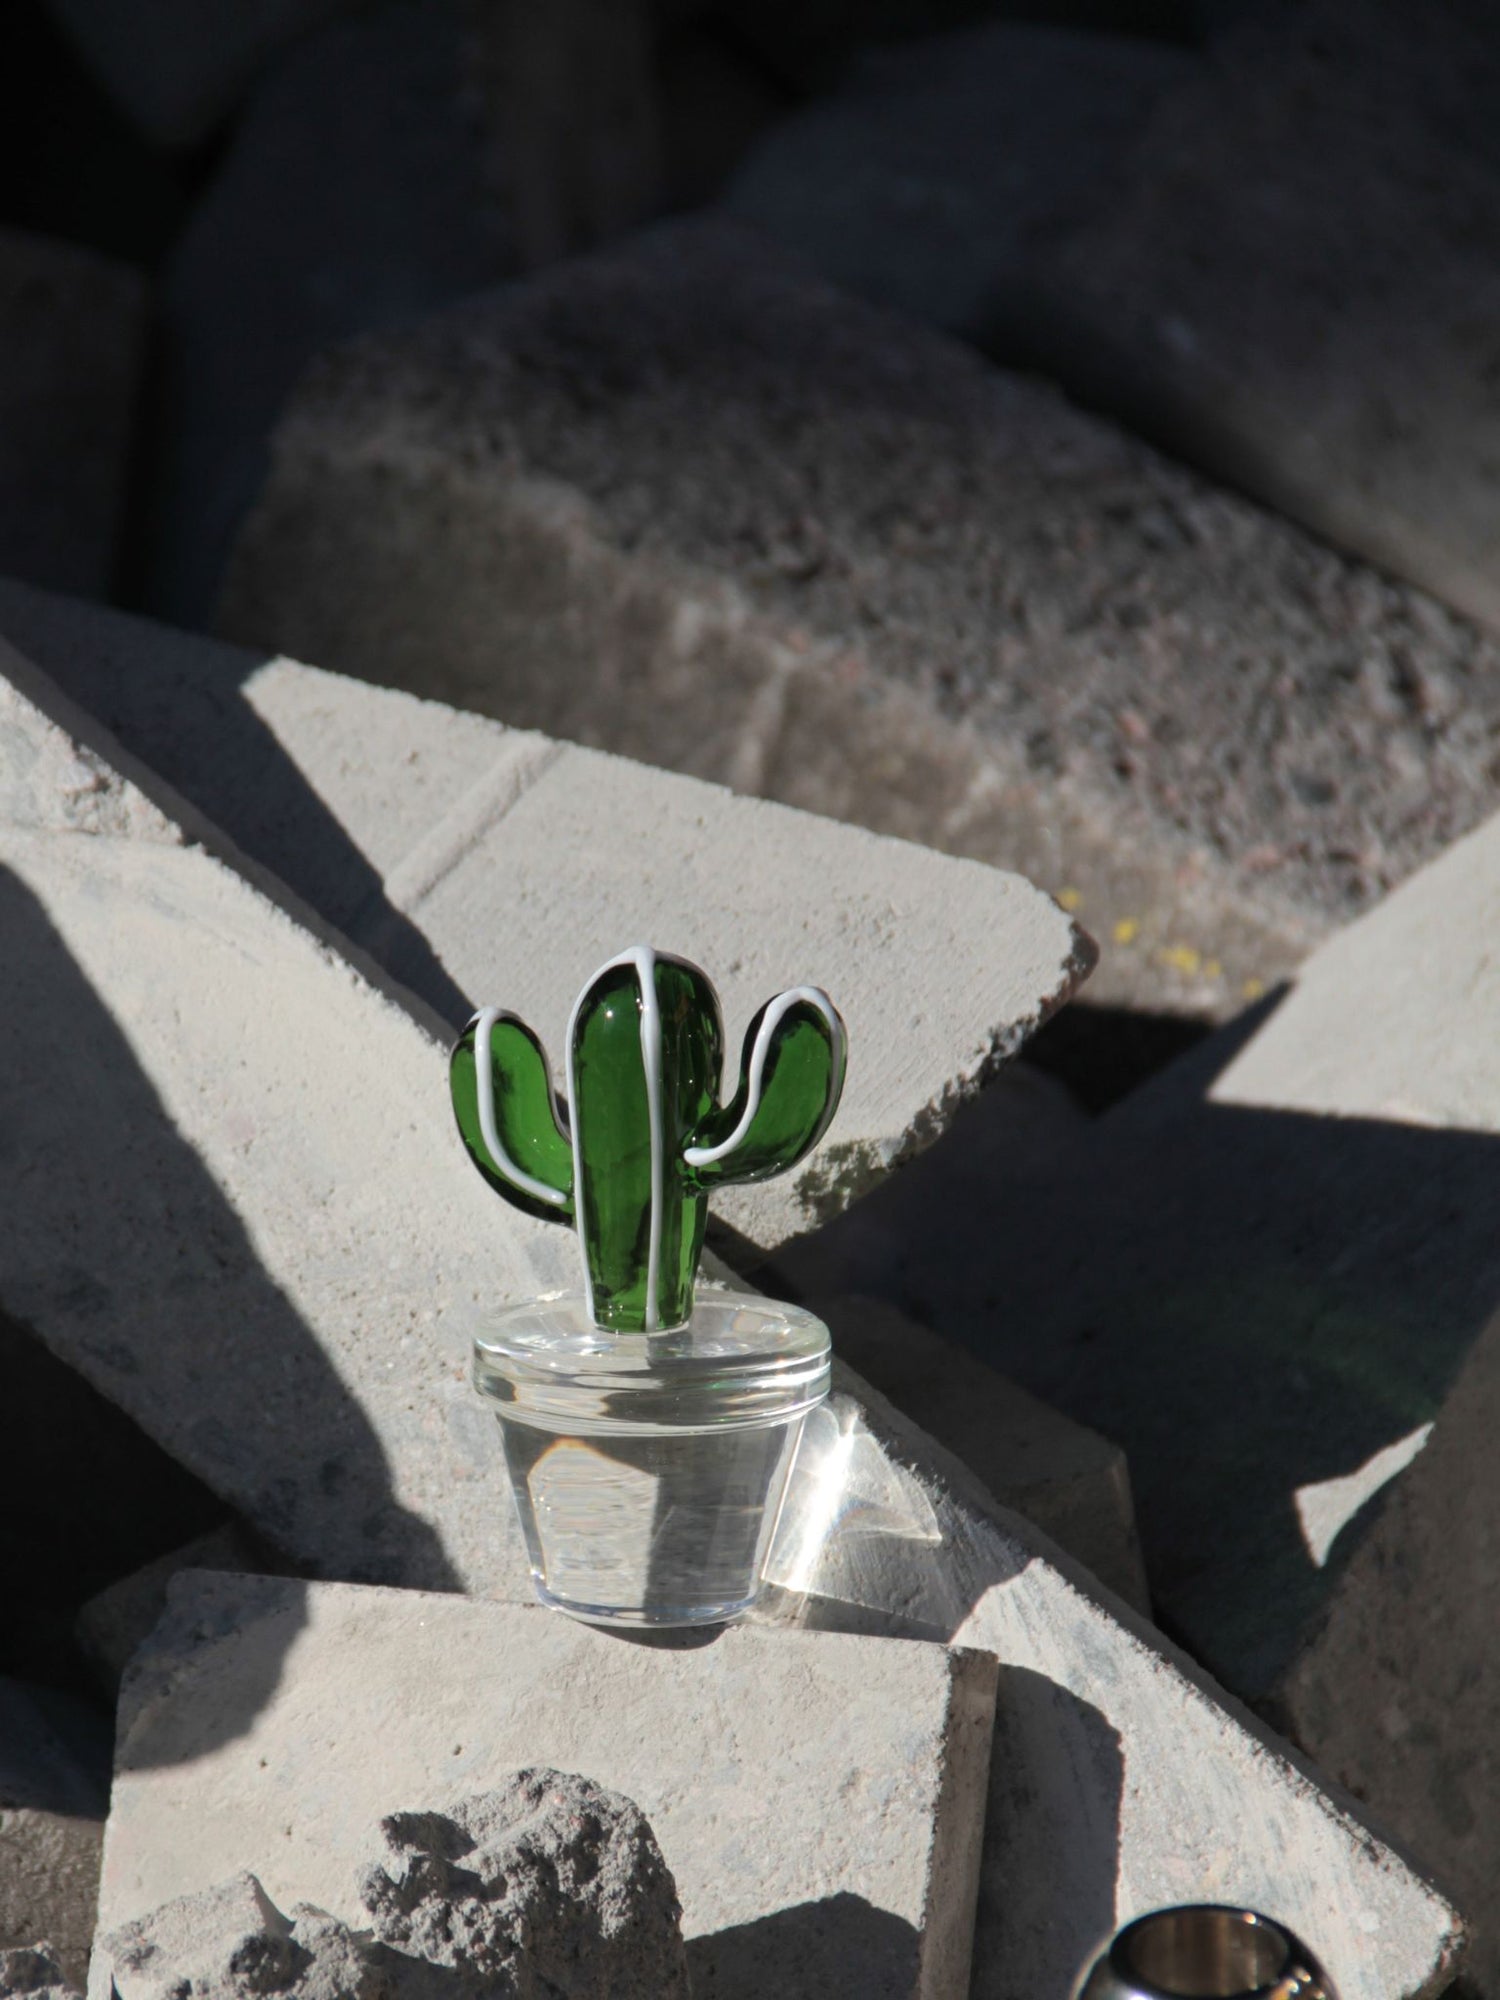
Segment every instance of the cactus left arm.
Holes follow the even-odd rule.
[[[702,1188],[767,1179],[794,1165],[821,1139],[836,1111],[844,1081],[848,1042],[842,1018],[825,992],[814,986],[792,988],[765,1004],[750,1022],[743,1047],[740,1084],[731,1102],[704,1119],[681,1156],[690,1179]]]

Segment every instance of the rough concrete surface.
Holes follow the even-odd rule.
[[[223,159],[164,265],[159,416],[148,538],[148,602],[187,623],[205,623],[235,526],[264,480],[270,426],[303,366],[320,347],[360,332],[402,324],[504,277],[511,265],[507,228],[482,186],[481,148],[463,104],[459,8],[386,0],[312,33],[282,55],[254,90]]]
[[[842,1208],[933,1137],[1085,975],[1090,943],[1049,900],[1015,877],[695,783],[282,660],[266,661],[131,619],[0,585],[0,629],[233,837],[459,1027],[473,1005],[504,1004],[531,1022],[559,1064],[569,1007],[588,975],[625,944],[643,938],[702,963],[721,992],[732,1059],[749,1016],[772,993],[809,980],[832,992],[849,1023],[852,1057],[843,1103],[825,1142],[799,1172],[716,1199],[715,1215],[765,1251]]]
[[[1313,941],[1484,815],[1500,717],[1500,650],[1427,599],[1160,458],[1037,382],[997,371],[940,336],[849,299],[728,224],[679,224],[456,310],[409,333],[355,344],[314,364],[278,429],[271,478],[238,543],[220,613],[227,634],[1012,867],[1073,902],[1105,949],[1094,998],[1232,1011],[1245,987],[1293,968]]]
[[[112,585],[125,492],[127,456],[145,341],[147,299],[145,281],[134,269],[74,244],[8,229],[0,230],[0,569],[55,588],[103,597]]]
[[[1307,7],[1250,9],[1187,88],[1163,99],[1100,210],[1043,252],[1050,296],[1038,333],[1054,370],[1214,471],[1341,544],[1415,581],[1467,614],[1499,626],[1500,335],[1500,191],[1491,110],[1500,81],[1493,13],[1481,0],[1446,0],[1414,10],[1395,0],[1321,0]],[[1445,735],[1452,704],[1445,672],[1424,696],[1425,667],[1417,662],[1391,691],[1416,716],[1427,706]],[[1439,761],[1433,811],[1448,809]]]
[[[352,0],[47,0],[49,7],[114,100],[149,140],[162,147],[192,146],[208,136],[258,70],[276,50],[345,7]]]
[[[103,1899],[106,1925],[253,1862],[278,1903],[294,1892],[355,1921],[372,1825],[398,1796],[435,1802],[495,1786],[521,1762],[582,1772],[639,1803],[655,1832],[680,1896],[696,1995],[963,1996],[994,1703],[995,1663],[979,1653],[845,1634],[726,1630],[706,1644],[635,1645],[540,1610],[401,1592],[200,1575],[173,1584],[173,1611],[125,1689]]]
[[[131,1922],[101,1932],[90,1968],[90,1990],[105,2000],[251,2000],[268,1993],[296,1996],[296,2000],[427,2000],[437,1998],[423,1967],[402,1964],[364,1935],[308,1906],[295,1906],[290,1917],[276,1908],[253,1873],[244,1871],[221,1883],[171,1900]]]
[[[463,1978],[461,1993],[482,2000],[493,1992],[570,2000],[690,2000],[677,1888],[649,1823],[635,1802],[579,1774],[528,1767],[441,1812],[411,1809],[382,1819],[383,1851],[360,1878],[359,1895],[379,1940],[427,1963],[453,1969]]]
[[[94,1929],[104,1816],[108,1800],[108,1728],[81,1704],[14,1680],[0,1678],[0,1953],[41,1945],[62,1972],[64,1983],[82,1985]],[[42,1973],[18,1963],[8,1975],[17,1980]]]
[[[1001,20],[865,52],[850,67],[836,92],[816,99],[768,133],[739,167],[724,197],[727,210],[805,258],[824,278],[876,303],[970,338],[991,331],[998,318],[1014,317],[1040,240],[1108,205],[1123,154],[1159,97],[1195,73],[1196,63],[1187,50],[1137,35],[1110,36]]]

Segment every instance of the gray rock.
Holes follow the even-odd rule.
[[[50,1940],[42,1949],[61,1968],[60,1983],[82,1985],[94,1929],[105,1813],[108,1800],[109,1744],[107,1724],[78,1702],[54,1692],[0,1677],[0,1951],[19,1951],[15,1976],[33,1976],[21,1958],[37,1940]]]
[[[118,105],[150,141],[165,147],[189,147],[205,139],[230,109],[257,71],[278,49],[351,4],[353,0],[48,0],[49,7]]]
[[[206,616],[233,528],[264,478],[267,439],[279,407],[311,355],[329,342],[369,329],[398,325],[499,279],[510,267],[507,229],[483,186],[480,140],[464,107],[462,49],[456,8],[389,0],[301,40],[261,81],[236,128],[228,153],[171,255],[162,283],[163,420],[150,532],[150,593],[157,608],[194,623]]]
[[[411,1966],[320,1910],[299,1904],[288,1917],[275,1907],[255,1875],[245,1871],[225,1882],[172,1900],[140,1918],[100,1935],[90,1973],[91,1990],[115,2000],[254,2000],[269,1994],[293,1996],[295,2000],[423,2000],[434,1991],[422,1968]]]
[[[1017,312],[1040,240],[1107,205],[1124,153],[1158,98],[1196,71],[1188,52],[1143,39],[1074,33],[1009,21],[993,21],[961,32],[915,40],[862,56],[836,93],[820,99],[767,135],[740,167],[724,197],[727,210],[806,258],[822,276],[852,292],[953,332],[977,336]]]
[[[0,229],[0,568],[38,583],[89,595],[106,595],[112,583],[123,506],[132,421],[144,352],[147,288],[138,272],[79,246]]]
[[[1494,627],[1500,624],[1500,512],[1495,503],[1500,410],[1493,387],[1500,364],[1500,174],[1491,109],[1500,86],[1500,40],[1484,0],[1449,0],[1414,11],[1395,0],[1320,0],[1310,7],[1255,9],[1217,44],[1199,79],[1161,103],[1107,203],[1045,250],[1048,301],[1034,335],[1063,379],[1238,486]]]
[[[1033,381],[995,371],[941,337],[846,299],[728,225],[677,225],[405,333],[357,344],[318,363],[280,424],[272,477],[238,543],[221,611],[232,635],[1018,869],[1069,900],[1105,946],[1095,997],[1224,1011],[1300,961],[1314,940],[1480,818],[1494,795],[1492,730],[1500,726],[1500,650],[1433,604],[1169,464]]]
[[[676,1887],[649,1824],[635,1803],[581,1775],[534,1768],[517,1772],[497,1789],[473,1796],[441,1812],[401,1812],[380,1822],[386,1853],[361,1879],[359,1894],[379,1938],[412,1956],[462,1973],[461,1995],[513,1995],[522,2000],[629,2000],[687,2000],[689,1989]]]
[[[80,2000],[75,1989],[68,1983],[56,1961],[51,1944],[43,1942],[33,1947],[0,1948],[0,1996],[30,1996],[30,2000]]]

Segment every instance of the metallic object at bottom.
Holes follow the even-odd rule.
[[[1337,2000],[1337,1995],[1313,1955],[1283,1925],[1243,1907],[1226,1905],[1189,1905],[1160,1910],[1137,1919],[1120,1930],[1078,1984],[1076,2000]]]

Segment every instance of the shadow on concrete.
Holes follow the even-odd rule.
[[[1491,1136],[1366,1119],[1324,1117],[1210,1101],[1212,1083],[1276,1005],[1276,995],[1177,1063],[1165,1082],[1130,1099],[1034,1176],[1019,1159],[985,1182],[960,1183],[945,1169],[946,1140],[817,1236],[779,1256],[779,1276],[808,1300],[847,1288],[853,1279],[958,1339],[1039,1396],[1126,1447],[1155,1603],[1165,1625],[1237,1693],[1266,1695],[1359,1533],[1351,1520],[1321,1568],[1309,1548],[1297,1494],[1347,1475],[1433,1418],[1500,1300],[1500,1142]]]
[[[138,623],[125,627],[118,614],[105,614],[91,631],[91,609],[0,580],[0,632],[154,773],[201,811],[248,857],[269,870],[345,936],[369,949],[382,965],[457,1030],[474,1009],[418,926],[388,900],[381,875],[255,710],[244,685],[267,657],[194,635]],[[149,646],[151,672],[137,671],[135,656]]]
[[[256,1528],[297,1567],[350,1580],[454,1589],[456,1581],[434,1530],[395,1501],[381,1442],[293,1304],[265,1272],[244,1224],[173,1121],[127,1041],[26,884],[0,868],[0,934],[6,945],[0,1028],[12,1059],[0,1068],[0,1304]],[[327,1565],[320,1530],[332,1499],[358,1557]],[[58,1438],[56,1477],[67,1480],[72,1440]],[[225,1736],[239,1733],[249,1716],[226,1715]]]
[[[779,1910],[768,1917],[687,1940],[689,1971],[695,2000],[765,2000],[768,1995],[817,1994],[820,2000],[902,2000],[917,1989],[920,1939],[914,1925],[852,1893],[841,1893]]]

